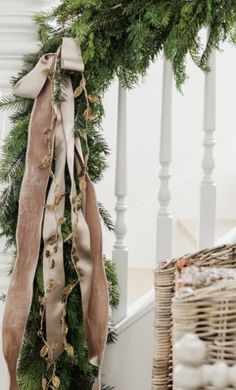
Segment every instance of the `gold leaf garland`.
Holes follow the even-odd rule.
[[[74,356],[74,350],[72,345],[67,342],[68,326],[66,322],[67,307],[68,299],[70,295],[79,283],[81,278],[81,274],[77,265],[79,258],[76,252],[76,249],[74,245],[74,236],[76,232],[79,221],[79,212],[82,206],[82,194],[81,192],[72,200],[75,214],[75,221],[72,227],[72,231],[69,236],[65,238],[64,243],[71,239],[72,240],[71,259],[74,269],[77,275],[77,280],[72,284],[67,285],[64,289],[64,308],[62,318],[62,327],[64,339],[64,348],[67,353],[68,357],[73,358]],[[86,153],[84,159],[84,166],[81,174],[79,178],[79,183],[80,191],[86,189],[86,177],[88,169],[88,165],[89,151],[87,135],[88,123],[91,119],[85,116],[86,124],[86,128],[83,133],[83,138],[85,141],[86,149]],[[74,95],[77,97],[82,95],[83,91],[85,96],[87,106],[86,110],[91,112],[89,102],[88,96],[86,88],[86,82],[83,73],[82,78],[79,87],[75,91]]]
[[[46,291],[47,293],[50,292],[54,291],[54,290],[62,283],[57,280],[51,279],[49,280],[49,284]]]
[[[38,332],[38,336],[42,339],[44,345],[41,350],[40,355],[47,363],[48,368],[52,366],[52,374],[50,379],[48,381],[43,375],[42,380],[42,390],[55,389],[59,389],[60,385],[60,381],[56,374],[56,362],[53,358],[53,353],[55,349],[56,344],[49,345],[44,335],[44,324],[46,313],[46,300],[45,296],[43,297],[38,297],[38,301],[40,305],[39,316],[40,314],[40,328]],[[40,168],[49,168],[49,177],[55,182],[55,177],[53,172],[51,168],[53,149],[52,134],[55,130],[57,118],[53,111],[52,117],[51,126],[43,130],[43,134],[45,135],[45,140],[47,144],[48,154],[44,156]],[[51,257],[56,251],[58,239],[58,231],[56,231],[54,235],[50,237],[48,241],[49,245],[53,246],[52,252],[48,250],[46,252],[46,256],[49,260],[51,269],[55,267],[55,260]],[[52,205],[45,204],[44,207],[54,213],[57,222],[58,221],[57,214],[57,207],[64,195],[55,193],[54,204]],[[55,71],[46,69],[46,73],[50,82],[51,90],[51,94],[52,106],[53,108],[54,85]],[[52,279],[50,279],[49,284],[45,292],[45,294],[54,290],[59,286],[60,282]],[[57,54],[55,62],[55,66],[59,65],[58,64],[58,58],[60,53],[60,49]],[[56,193],[58,187],[56,182]]]
[[[88,169],[89,150],[87,134],[88,130],[88,123],[97,117],[90,106],[90,102],[94,104],[99,103],[99,97],[87,94],[86,85],[86,81],[82,72],[82,78],[79,86],[75,91],[74,96],[79,97],[84,93],[87,107],[83,115],[86,123],[85,129],[79,132],[85,142],[86,153],[84,159],[84,165],[81,173],[79,177],[79,186],[80,192],[73,200],[73,210],[75,214],[75,220],[72,226],[72,231],[64,240],[64,242],[72,239],[71,259],[77,278],[74,283],[67,285],[64,289],[64,294],[63,299],[64,307],[62,317],[62,329],[64,340],[64,348],[69,358],[74,359],[74,347],[67,341],[67,337],[69,329],[66,320],[68,299],[70,295],[79,283],[82,276],[81,270],[77,266],[79,259],[74,244],[74,236],[76,232],[79,221],[79,212],[82,206],[82,191],[86,190],[86,177]],[[38,300],[40,307],[39,313],[40,317],[40,328],[37,335],[42,339],[44,345],[41,350],[40,355],[47,363],[48,367],[52,367],[52,375],[48,381],[44,375],[42,378],[42,390],[58,390],[60,387],[60,379],[56,374],[56,361],[52,358],[55,345],[49,345],[44,336],[44,324],[46,313],[46,298],[39,296]],[[51,126],[43,130],[48,148],[48,153],[44,157],[40,166],[41,169],[49,168],[49,176],[52,180],[56,180],[51,169],[53,147],[52,142],[52,134],[55,129],[57,119],[55,114],[53,114]],[[65,217],[57,218],[57,208],[65,194],[59,194],[55,193],[55,197],[53,205],[45,204],[44,207],[54,213],[57,223],[59,229],[66,221]],[[54,268],[56,264],[52,254],[58,251],[58,230],[54,235],[49,238],[48,243],[53,246],[52,251],[46,250],[46,256],[50,262],[50,268]],[[51,94],[54,105],[54,87],[56,72],[47,68],[46,72],[51,85]],[[45,293],[51,292],[59,286],[60,282],[51,278]],[[60,53],[59,49],[56,59],[56,67],[58,67]]]

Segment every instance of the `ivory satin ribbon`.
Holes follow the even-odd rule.
[[[53,358],[57,358],[63,351],[63,336],[61,322],[63,307],[62,301],[65,284],[65,278],[63,254],[63,239],[58,220],[64,216],[65,168],[67,162],[71,183],[71,191],[70,196],[72,225],[76,223],[76,228],[74,236],[74,244],[79,260],[76,264],[80,277],[80,284],[82,299],[84,325],[90,363],[99,367],[99,375],[93,386],[93,390],[99,390],[101,386],[101,368],[107,336],[109,302],[107,282],[102,257],[102,235],[99,215],[94,187],[90,179],[86,175],[86,187],[82,192],[82,207],[79,211],[78,221],[74,208],[73,201],[77,195],[74,174],[74,165],[80,175],[84,163],[79,138],[74,136],[74,98],[71,81],[69,76],[64,90],[65,100],[59,105],[52,102],[51,93],[51,86],[45,71],[53,67],[56,59],[56,54],[47,54],[41,58],[33,70],[19,81],[14,87],[14,93],[19,96],[36,99],[30,121],[25,171],[21,189],[17,230],[17,259],[13,272],[6,304],[3,323],[3,351],[9,369],[10,379],[10,390],[19,390],[16,375],[17,363],[20,353],[33,293],[33,283],[38,260],[42,230],[44,245],[43,265],[44,283],[46,303],[46,321],[47,341],[49,345],[56,342]],[[64,38],[61,51],[61,68],[79,71],[83,71],[84,67],[79,47],[72,38]],[[41,163],[48,150],[44,130],[51,127],[54,122],[53,130],[47,135],[51,145],[55,147],[55,162],[54,177],[45,200],[49,177],[49,170],[40,168]],[[62,198],[56,209],[56,216],[47,206],[44,213],[44,204],[52,205],[56,195]],[[52,247],[49,241],[57,230],[57,249],[51,257]],[[57,280],[58,286],[52,291],[47,291],[51,280]]]

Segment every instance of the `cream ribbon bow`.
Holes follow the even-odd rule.
[[[58,105],[52,102],[53,83],[47,78],[59,59],[58,54],[50,53],[42,57],[32,71],[15,84],[13,91],[18,96],[36,99],[30,121],[25,171],[20,194],[17,230],[17,258],[11,280],[3,321],[3,347],[10,374],[10,390],[19,389],[16,377],[16,369],[33,295],[33,285],[39,254],[42,227],[44,246],[43,254],[44,304],[46,315],[46,340],[49,362],[53,362],[63,351],[68,349],[64,320],[65,316],[65,297],[72,286],[65,286],[62,225],[64,221],[65,201],[65,168],[67,163],[71,186],[70,196],[71,208],[71,222],[73,230],[73,262],[78,275],[82,299],[84,325],[90,363],[99,367],[99,375],[93,386],[93,390],[99,390],[101,386],[101,368],[107,336],[109,303],[107,283],[102,256],[102,232],[94,187],[86,172],[80,198],[78,196],[75,181],[75,174],[81,177],[84,167],[80,138],[74,136],[74,96],[70,77],[68,76],[64,92],[65,100]],[[64,38],[62,42],[60,62],[62,68],[82,72],[84,67],[79,46],[73,38]],[[55,165],[53,176],[51,172],[51,166],[53,155],[55,156]],[[50,176],[52,177],[46,200],[45,199]]]

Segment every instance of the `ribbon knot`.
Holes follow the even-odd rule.
[[[43,246],[43,258],[44,297],[40,298],[41,311],[46,317],[46,342],[41,352],[42,357],[47,356],[49,365],[53,364],[64,350],[71,356],[74,348],[67,343],[66,305],[69,294],[79,285],[81,290],[84,325],[90,363],[100,367],[99,374],[92,389],[99,390],[101,385],[101,368],[107,336],[109,302],[107,284],[102,256],[102,235],[99,215],[94,187],[88,175],[82,153],[80,139],[74,135],[74,95],[69,75],[63,91],[64,100],[59,103],[53,102],[52,95],[54,87],[54,74],[58,60],[62,69],[83,72],[84,66],[80,49],[75,40],[71,38],[63,38],[61,50],[42,56],[32,71],[16,83],[13,90],[16,95],[27,98],[35,99],[30,121],[25,171],[20,194],[17,230],[17,258],[11,279],[3,321],[3,347],[10,374],[10,390],[19,390],[16,375],[17,362],[21,349],[25,328],[31,305],[35,273],[38,261],[42,230]],[[71,223],[72,229],[70,237],[72,244],[71,260],[74,266],[77,279],[73,285],[66,285],[65,278],[62,226],[65,222],[65,168],[67,164],[70,178]],[[75,179],[75,174],[84,179],[78,195]],[[51,166],[53,156],[55,156],[55,167],[53,173]],[[43,335],[43,328],[39,332]]]
[[[13,92],[18,96],[26,98],[34,99],[38,96],[42,89],[48,77],[47,71],[52,71],[52,67],[56,57],[57,53],[49,53],[42,56],[32,71],[25,76],[16,83],[13,88]],[[84,65],[80,49],[76,42],[73,38],[63,38],[61,48],[61,68],[63,69],[76,71],[80,72],[84,72]]]

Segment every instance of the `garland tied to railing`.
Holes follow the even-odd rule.
[[[61,92],[60,101],[54,99],[56,90],[56,75],[64,70],[83,72],[84,66],[80,49],[73,38],[64,38],[57,52],[44,55],[39,61],[33,70],[16,83],[14,87],[15,95],[35,100],[30,122],[25,171],[20,194],[18,223],[17,228],[17,258],[13,272],[6,304],[3,325],[3,347],[10,374],[10,390],[20,389],[17,380],[17,362],[21,351],[27,319],[30,311],[33,292],[33,283],[39,256],[41,240],[44,242],[43,257],[44,296],[38,296],[41,322],[38,334],[44,343],[39,355],[47,361],[48,367],[53,367],[51,379],[42,378],[42,389],[60,389],[60,379],[56,374],[56,360],[64,350],[73,358],[74,348],[67,340],[68,327],[66,321],[68,298],[75,287],[80,284],[83,312],[84,326],[90,363],[100,368],[98,376],[93,385],[93,390],[98,390],[101,386],[101,368],[107,336],[108,318],[108,290],[102,255],[102,234],[94,187],[88,175],[87,165],[89,152],[87,143],[87,151],[83,158],[79,136],[74,135],[74,96],[70,76],[66,74]],[[64,239],[61,228],[65,222],[65,171],[67,167],[71,183],[70,192],[71,214],[71,234]],[[73,283],[65,285],[65,277],[63,253],[63,241],[72,241],[71,257],[76,277]],[[94,117],[89,102],[96,102],[97,96],[87,96],[86,83],[82,73],[81,83],[74,93],[76,97],[84,92],[87,103],[87,107],[84,113],[86,123]],[[80,135],[87,141],[86,127]]]

